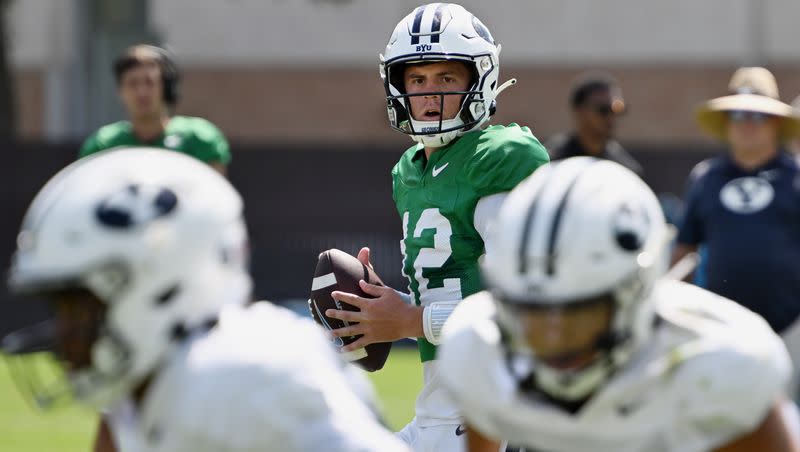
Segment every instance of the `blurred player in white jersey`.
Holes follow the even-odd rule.
[[[366,401],[367,386],[362,376],[342,362],[316,325],[268,302],[249,305],[251,282],[247,269],[247,240],[241,197],[224,178],[197,160],[175,152],[150,149],[126,149],[81,160],[58,173],[35,198],[23,223],[9,278],[10,288],[47,298],[53,310],[52,320],[10,334],[2,341],[4,352],[19,356],[23,365],[36,359],[23,357],[28,352],[46,351],[55,354],[63,373],[49,385],[28,373],[20,380],[41,406],[51,406],[70,394],[79,402],[107,412],[113,438],[112,450],[185,452],[260,451],[404,451],[406,447],[380,425]]]
[[[702,451],[777,452],[798,451],[784,411],[784,389],[791,369],[784,345],[762,318],[729,300],[666,277],[666,248],[671,238],[655,195],[636,175],[616,163],[580,156],[543,168],[524,181],[506,198],[493,232],[497,247],[488,250],[482,273],[490,290],[468,298],[457,308],[446,325],[440,355],[442,379],[469,422],[469,451],[475,451],[486,437],[526,446],[526,451],[569,452],[698,452]]]

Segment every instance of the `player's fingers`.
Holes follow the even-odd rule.
[[[328,309],[325,314],[326,316],[340,320],[351,322],[360,322],[364,321],[364,316],[361,312],[355,311],[349,311],[333,309]]]
[[[372,268],[370,252],[370,249],[367,247],[362,247],[359,252],[357,256],[358,260],[364,265],[369,266],[367,267]]]
[[[368,301],[365,299],[357,295],[345,292],[333,291],[331,295],[334,299],[351,305],[359,308],[363,308]]]
[[[378,297],[384,294],[388,290],[394,290],[385,286],[382,286],[371,284],[361,279],[359,282],[361,289],[368,294]]]
[[[341,348],[342,352],[350,352],[367,346],[372,343],[366,336],[362,336],[362,337],[355,341]]]
[[[356,325],[352,325],[345,327],[333,330],[330,331],[330,335],[334,337],[346,337],[358,335],[363,334],[363,327],[360,323]]]

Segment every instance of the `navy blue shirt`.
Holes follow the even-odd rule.
[[[679,231],[678,243],[690,245],[705,244],[707,249],[706,288],[739,303],[764,317],[776,332],[783,332],[800,314],[800,176],[797,159],[783,152],[758,170],[743,170],[736,165],[728,155],[700,162],[691,173],[687,194],[685,217]]]

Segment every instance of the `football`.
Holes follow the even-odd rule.
[[[326,310],[331,309],[358,311],[357,307],[333,299],[331,295],[333,291],[339,291],[352,293],[365,298],[375,298],[362,290],[359,285],[359,280],[363,279],[370,284],[383,285],[382,281],[373,270],[360,262],[356,257],[337,249],[331,249],[321,253],[317,263],[312,284],[311,296],[309,300],[309,308],[315,321],[328,330],[349,326],[349,322],[329,317],[325,315]],[[387,360],[391,347],[391,342],[369,344],[364,348],[342,354],[346,359],[371,372],[381,369]],[[356,340],[361,336],[351,336],[333,339],[335,345],[340,348]]]

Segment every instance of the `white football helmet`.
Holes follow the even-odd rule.
[[[499,324],[510,335],[509,346],[521,355],[529,354],[520,330],[519,314],[527,308],[567,308],[594,299],[611,300],[612,314],[610,327],[594,345],[600,357],[580,369],[561,370],[536,361],[535,352],[529,370],[538,389],[559,400],[575,401],[584,399],[608,378],[650,334],[653,321],[652,304],[648,297],[656,280],[665,273],[667,265],[667,248],[671,235],[656,197],[643,181],[631,171],[613,162],[587,157],[576,157],[542,167],[512,191],[503,205],[492,233],[495,247],[488,250],[483,265],[483,274],[487,285],[498,301]]]
[[[500,46],[480,20],[460,5],[447,3],[431,3],[417,8],[397,24],[386,47],[384,54],[380,55],[380,74],[385,87],[389,120],[392,128],[409,135],[412,139],[428,147],[442,147],[465,132],[476,130],[494,114],[496,107],[496,96],[505,88],[517,82],[513,79],[498,87]],[[447,93],[463,95],[461,109],[455,118],[435,121],[418,121],[412,117],[408,100],[412,96],[440,95],[444,93],[421,93],[409,95],[405,92],[403,80],[405,64],[438,61],[462,61],[472,70],[473,84],[467,91]]]
[[[24,219],[9,276],[9,286],[14,291],[36,294],[65,289],[86,289],[107,305],[91,350],[91,365],[68,373],[62,388],[37,390],[36,401],[42,406],[49,406],[68,391],[81,403],[102,408],[128,393],[166,358],[168,351],[186,336],[211,327],[224,305],[249,302],[251,282],[247,269],[247,234],[243,218],[243,201],[231,184],[207,165],[185,155],[172,151],[142,148],[112,150],[76,162],[56,174],[35,197]],[[3,341],[4,351],[18,355],[36,350],[43,328],[31,327],[8,335]]]

